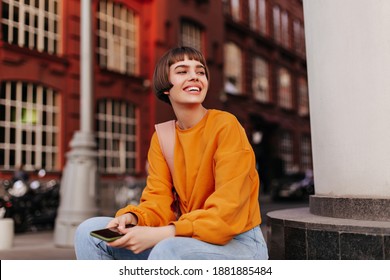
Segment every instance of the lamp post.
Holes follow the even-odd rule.
[[[67,156],[67,162],[64,169],[61,184],[61,201],[55,227],[54,241],[57,246],[64,247],[69,247],[73,246],[74,233],[78,225],[87,218],[94,216],[97,212],[95,193],[97,175],[97,164],[96,160],[97,156],[95,139],[94,139],[92,122],[93,118],[93,76],[92,63],[93,53],[92,49],[91,8],[91,0],[81,0],[81,38],[80,97],[80,117],[81,115],[80,125],[81,129],[74,134],[70,144],[71,149]]]

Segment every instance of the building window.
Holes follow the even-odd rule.
[[[270,101],[269,90],[269,64],[263,59],[259,57],[255,57],[254,61],[253,72],[252,90],[253,90],[254,99],[261,102],[268,102]]]
[[[298,112],[300,116],[308,116],[309,114],[309,106],[308,87],[307,82],[305,78],[302,77],[298,79],[298,95],[299,101]]]
[[[61,4],[61,0],[31,0],[27,1],[11,0],[2,0],[2,17],[1,15],[2,35],[3,41],[23,47],[25,47],[36,50],[40,52],[46,52],[50,54],[58,54],[60,46],[60,22],[59,9]]]
[[[106,100],[98,102],[97,123],[98,162],[99,170],[104,173],[117,173],[121,174],[126,173],[132,173],[136,171],[136,158],[137,154],[136,143],[137,129],[136,110],[135,106],[125,102],[110,100]]]
[[[282,131],[280,138],[280,155],[284,162],[285,170],[286,173],[292,173],[296,171],[297,171],[294,165],[293,156],[293,141],[292,134],[288,131]]]
[[[187,46],[192,47],[198,50],[202,51],[202,35],[203,33],[201,27],[194,23],[187,21],[183,21],[181,25],[181,42],[183,46]]]
[[[58,170],[58,159],[59,149],[58,144],[60,107],[57,92],[50,88],[35,84],[18,81],[2,81],[0,87],[0,168],[9,169],[22,165],[27,170],[45,169],[51,171]]]
[[[264,34],[266,34],[267,27],[266,24],[267,20],[266,13],[266,0],[249,0],[249,8],[250,26],[252,29]]]
[[[292,109],[293,105],[292,102],[292,91],[291,76],[288,70],[284,68],[280,68],[278,72],[278,103],[281,108],[288,109]]]
[[[301,166],[302,170],[311,170],[312,168],[312,158],[311,145],[311,141],[310,136],[304,135],[301,139]]]
[[[297,52],[302,53],[306,52],[305,51],[305,37],[303,24],[298,20],[294,20],[293,24],[294,48]]]
[[[222,0],[222,2],[224,13],[232,16],[233,20],[238,21],[242,20],[241,19],[241,13],[240,0]]]
[[[137,43],[138,39],[138,27],[139,29],[138,19],[134,11],[127,9],[124,5],[105,0],[101,0],[99,3],[99,7],[97,15],[98,21],[97,35],[98,41],[97,45],[98,61],[100,67],[113,71],[123,73],[121,74],[136,75],[139,73],[138,51]]]
[[[279,6],[274,6],[273,9],[273,35],[276,42],[281,43],[281,14]]]
[[[241,19],[241,11],[240,0],[231,0],[231,8],[232,16],[235,21],[240,21]]]
[[[289,26],[289,16],[287,12],[288,11],[283,11],[281,17],[281,42],[283,46],[288,47],[290,46]]]
[[[242,71],[243,67],[243,61],[242,52],[240,48],[235,44],[230,42],[225,44],[225,65],[224,70],[225,82],[225,92],[234,95],[238,95],[243,93],[243,75]]]
[[[286,47],[290,47],[290,43],[289,22],[289,15],[287,11],[281,11],[280,7],[278,6],[274,6],[273,9],[273,25],[274,37],[275,41],[281,44]]]

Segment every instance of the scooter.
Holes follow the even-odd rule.
[[[5,211],[4,218],[13,218],[15,226],[15,232],[17,233],[29,231],[36,231],[44,229],[54,228],[55,220],[59,203],[59,193],[60,183],[56,180],[50,180],[48,181],[44,179],[46,173],[43,169],[38,172],[38,180],[35,180],[29,183],[22,180],[8,181],[2,182],[6,192],[3,198]]]

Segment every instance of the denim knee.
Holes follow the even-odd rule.
[[[148,259],[153,260],[176,260],[181,258],[177,255],[175,248],[177,245],[175,238],[169,238],[161,241],[153,247],[148,258]]]

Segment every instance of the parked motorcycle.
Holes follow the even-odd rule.
[[[59,203],[59,191],[60,185],[58,181],[53,179],[49,180],[45,179],[46,173],[43,169],[38,172],[38,179],[28,182],[22,180],[8,181],[4,181],[3,185],[5,189],[5,194],[2,200],[5,211],[4,218],[13,218],[15,226],[15,232],[35,231],[50,228],[54,228],[55,220]]]

